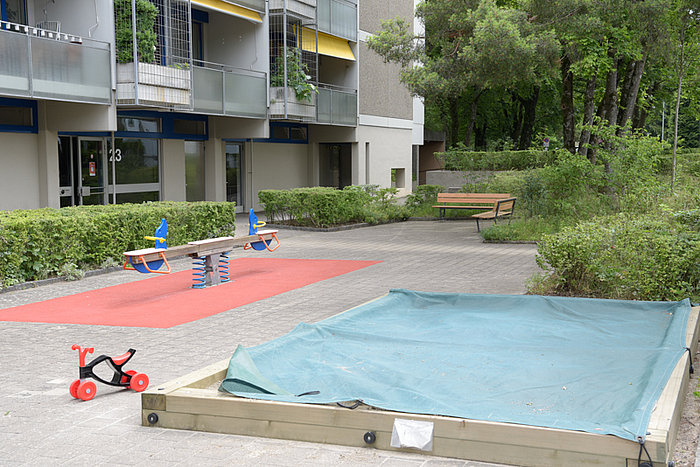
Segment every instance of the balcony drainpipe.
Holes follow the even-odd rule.
[[[188,35],[190,39],[188,45],[189,63],[190,87],[191,90],[190,95],[190,110],[194,110],[194,69],[193,51],[192,28],[191,0],[187,0],[188,5],[187,9],[188,19],[187,21]],[[225,94],[225,84],[223,87]],[[222,74],[222,82],[223,80],[223,72]],[[222,111],[224,106],[226,105],[222,105]]]
[[[138,85],[139,80],[138,65],[137,45],[136,36],[136,20],[137,22],[135,0],[131,0],[132,12],[132,41],[133,53],[134,75],[134,104],[139,104]]]
[[[288,119],[288,105],[287,86],[288,82],[287,69],[287,0],[284,0],[283,7],[283,55],[284,77],[284,82],[283,80],[284,88],[284,120]]]
[[[113,189],[112,198],[112,204],[117,204],[116,199],[116,155],[115,140],[114,131],[111,131],[111,156],[110,156],[112,167],[112,185]]]
[[[91,39],[92,38],[92,34],[99,26],[100,22],[98,12],[97,4],[97,0],[95,0],[94,3],[95,15],[96,23],[88,29],[88,35]]]

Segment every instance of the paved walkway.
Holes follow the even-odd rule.
[[[315,322],[385,294],[391,287],[430,291],[523,294],[525,280],[537,270],[534,244],[482,244],[472,222],[414,221],[336,232],[281,231],[282,247],[272,255],[283,258],[382,260],[378,264],[194,322],[166,329],[0,322],[0,465],[176,465],[299,466],[303,465],[394,466],[482,466],[487,464],[392,452],[249,437],[141,427],[140,398],[137,394],[98,384],[98,394],[90,403],[73,400],[68,393],[68,385],[76,377],[78,360],[72,344],[95,347],[95,354],[119,355],[131,347],[138,350],[130,366],[149,375],[152,385],[162,383],[230,356],[237,345],[252,346],[283,335],[301,321]],[[73,282],[60,282],[36,288],[0,294],[0,309],[151,277],[132,272],[118,271]],[[176,260],[172,269],[182,271],[191,267],[187,260]],[[232,258],[242,255],[263,256],[267,253],[246,253],[235,249]],[[241,235],[246,231],[240,226],[237,234]]]

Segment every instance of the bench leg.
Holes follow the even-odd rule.
[[[478,216],[476,219],[477,229],[477,233],[481,232],[480,231],[479,220]]]

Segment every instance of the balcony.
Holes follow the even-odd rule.
[[[65,33],[60,33],[8,22],[0,21],[0,94],[33,98],[104,104],[111,104],[111,73],[110,44]]]
[[[322,31],[331,35],[348,39],[354,42],[357,41],[357,6],[356,1],[336,0],[318,0],[318,4],[317,8],[318,14],[317,18],[319,31]]]
[[[308,99],[298,99],[293,87],[270,87],[270,118],[277,119],[292,120],[304,122],[316,122],[316,94],[312,94]]]
[[[188,63],[167,66],[141,62],[135,63],[117,63],[117,104],[132,104],[154,106],[178,109],[189,109],[191,105],[191,89],[192,85],[191,74]],[[134,78],[138,72],[138,79]]]
[[[269,7],[270,12],[281,12],[285,11],[291,14],[302,17],[312,19],[316,18],[316,10],[317,0],[270,0]]]
[[[218,64],[203,62],[198,62],[201,66],[193,66],[193,75],[194,111],[210,114],[262,118],[266,118],[267,114],[266,98],[267,80],[265,72],[261,72],[239,69]]]
[[[353,126],[357,126],[357,91],[353,89],[344,88],[336,86],[326,85],[319,85],[317,100],[317,122],[327,124]]]
[[[231,4],[232,3],[263,13],[265,12],[265,0],[231,0]]]

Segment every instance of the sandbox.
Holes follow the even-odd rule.
[[[292,402],[297,396],[286,396],[264,390],[249,397],[240,397],[219,391],[218,387],[230,371],[227,359],[162,385],[154,386],[142,395],[142,419],[144,425],[335,444],[389,450],[397,450],[464,459],[522,465],[636,465],[640,450],[634,431],[618,433],[617,429],[601,425],[600,430],[617,435],[595,433],[596,428],[561,429],[556,426],[569,426],[554,409],[553,418],[535,418],[531,424],[522,421],[517,414],[537,411],[538,401],[528,394],[528,387],[513,391],[495,391],[508,393],[527,394],[526,403],[512,414],[480,415],[476,418],[388,410],[384,404],[369,397],[358,398],[366,402],[352,409],[329,403]],[[645,422],[645,447],[654,462],[665,465],[672,455],[689,377],[689,352],[683,352],[664,375],[665,384],[649,383],[651,390]],[[396,419],[422,421],[432,424],[432,442],[427,451],[390,446]],[[383,305],[382,298],[318,323],[337,326],[322,331],[324,341],[342,334],[338,324],[356,323],[365,306],[374,318]],[[687,321],[683,321],[685,342],[695,353],[698,339],[700,307],[694,307],[687,312]],[[554,313],[567,312],[569,304],[546,298],[539,301],[519,296],[502,296],[507,303],[533,303],[542,308],[542,301],[553,304]],[[415,309],[422,315],[436,305],[434,297],[420,297],[414,311],[402,304],[401,313],[411,322]],[[546,397],[576,397],[578,388],[575,379],[555,389],[561,393]],[[266,344],[249,350],[261,362]],[[620,392],[637,380],[631,380],[620,386],[610,385],[612,391]],[[468,296],[469,300],[486,300],[490,304],[496,296]],[[500,318],[507,323],[516,323],[514,316],[504,312]],[[303,397],[321,400],[330,393],[324,388],[320,395]],[[513,330],[504,333],[508,342],[514,342]],[[473,392],[477,409],[484,406]],[[494,356],[493,367],[498,368],[501,363]],[[479,309],[480,316],[493,310]],[[630,339],[629,347],[634,348],[638,343]],[[343,367],[343,372],[354,372],[353,368]],[[454,323],[447,321],[444,325],[453,329]],[[374,327],[378,319],[373,318],[369,326]],[[264,387],[264,379],[253,383]],[[398,291],[406,295],[417,294],[409,291]],[[278,341],[289,340],[293,332]],[[587,307],[597,303],[581,302]],[[468,353],[479,346],[467,347]],[[474,334],[484,334],[474,327]],[[575,321],[582,317],[574,312]],[[347,407],[349,399],[341,399]],[[454,302],[454,298],[447,296],[447,301]],[[288,387],[297,390],[291,381]],[[314,326],[304,325],[302,331]],[[472,328],[477,320],[471,318]],[[300,382],[305,389],[308,382]],[[545,330],[545,337],[552,332]],[[556,367],[566,366],[559,362]]]

